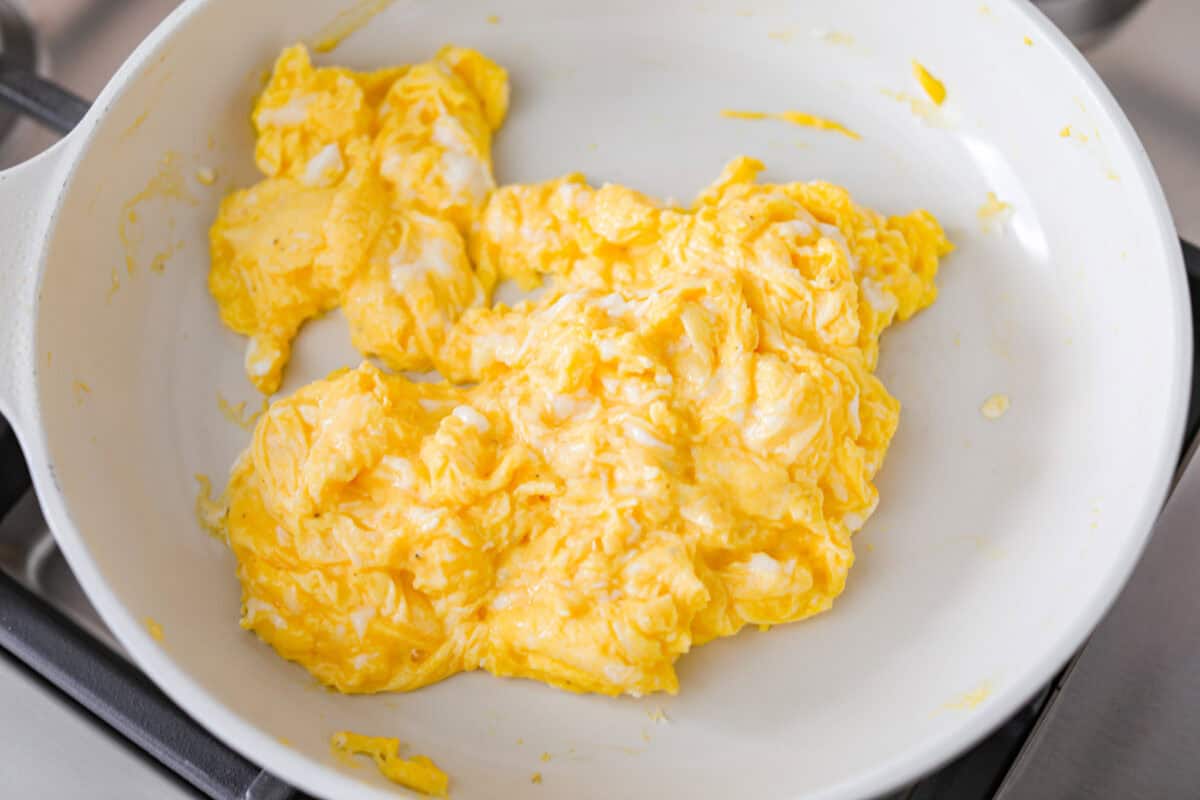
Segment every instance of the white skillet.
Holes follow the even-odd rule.
[[[343,5],[292,0],[194,0],[172,15],[130,58],[74,133],[48,154],[0,175],[0,298],[0,407],[19,433],[55,536],[97,608],[141,666],[183,707],[239,751],[296,785],[326,797],[396,797],[368,764],[354,770],[329,755],[328,736],[338,728],[398,737],[450,770],[456,799],[527,797],[845,798],[871,796],[916,778],[975,742],[1017,708],[1063,664],[1112,602],[1140,552],[1167,489],[1178,452],[1191,360],[1186,287],[1172,222],[1147,158],[1119,108],[1080,55],[1027,4],[1012,0],[809,3],[782,0],[617,2],[399,0],[321,61],[363,68],[426,58],[445,41],[478,47],[512,70],[513,108],[495,151],[501,181],[540,180],[574,169],[664,195],[691,196],[739,152],[762,157],[775,180],[825,178],[848,186],[859,201],[891,212],[930,208],[960,248],[944,262],[938,305],[887,335],[880,370],[905,412],[879,483],[883,503],[856,541],[859,560],[835,609],[813,621],[709,644],[681,660],[679,696],[610,700],[474,673],[404,696],[342,697],[325,691],[238,626],[239,594],[230,553],[200,530],[193,511],[198,471],[218,484],[249,435],[220,414],[216,396],[258,404],[242,373],[243,341],[222,327],[206,290],[207,230],[222,192],[255,179],[248,112],[262,72],[285,44],[314,36]],[[302,335],[285,390],[358,360],[337,317],[310,326]],[[862,134],[862,141],[777,123],[722,120],[721,108],[804,111],[831,117]],[[916,57],[945,81],[950,97],[932,126],[884,90],[919,95],[909,67]],[[1001,230],[985,234],[976,213],[991,190],[1014,211]],[[997,392],[1011,397],[1011,411],[989,422],[978,408]],[[194,177],[207,166],[220,176],[212,188]],[[162,643],[146,633],[146,616],[162,624]],[[660,705],[670,722],[649,719]]]

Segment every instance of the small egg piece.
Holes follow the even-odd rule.
[[[942,105],[946,98],[947,92],[943,82],[930,73],[926,67],[914,60],[912,64],[913,73],[924,91],[935,105]]]
[[[981,414],[988,420],[997,420],[1006,414],[1010,406],[1010,400],[1007,394],[995,394],[986,399],[980,409]]]
[[[400,741],[394,738],[366,736],[342,730],[331,737],[331,747],[336,752],[351,755],[365,755],[371,758],[382,775],[394,783],[432,797],[444,797],[448,796],[449,778],[434,762],[421,755],[406,759],[399,758]]]
[[[977,216],[984,231],[989,232],[1002,226],[1012,214],[1012,205],[1000,200],[994,192],[988,191],[986,200],[977,211]]]
[[[157,621],[150,617],[145,617],[144,622],[146,628],[151,637],[157,642],[161,643],[164,639],[164,633],[162,627]]]

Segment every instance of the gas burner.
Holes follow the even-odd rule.
[[[7,0],[0,0],[0,73],[11,71],[23,73],[32,73],[36,71],[38,63],[38,53],[37,42],[31,26],[23,13]],[[0,142],[8,136],[19,117],[16,112],[0,104]]]

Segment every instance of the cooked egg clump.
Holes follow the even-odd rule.
[[[362,73],[335,67],[314,68],[303,45],[282,52],[252,114],[258,136],[254,160],[266,179],[225,199],[210,234],[212,264],[208,282],[225,324],[250,338],[244,365],[250,381],[264,393],[273,393],[279,386],[295,335],[305,321],[339,305],[349,321],[355,346],[398,370],[426,370],[449,327],[466,308],[486,302],[491,278],[477,273],[467,259],[465,243],[494,184],[490,156],[491,136],[508,112],[508,85],[506,71],[475,51],[448,45],[427,63]]]
[[[323,682],[344,692],[411,690],[469,669],[534,679],[570,690],[614,695],[677,691],[676,660],[693,647],[742,629],[799,620],[830,608],[854,560],[851,538],[877,507],[874,481],[898,422],[899,405],[875,375],[880,332],[935,301],[938,260],[952,248],[934,217],[923,211],[888,217],[857,205],[845,190],[827,183],[762,184],[757,161],[738,157],[689,209],[670,207],[625,186],[591,187],[581,175],[494,190],[473,221],[475,194],[449,194],[437,168],[409,174],[414,158],[442,159],[423,126],[410,137],[402,181],[363,172],[370,196],[355,195],[353,221],[400,213],[402,231],[379,225],[380,246],[350,262],[324,256],[338,226],[328,223],[331,189],[277,176],[260,185],[258,208],[292,208],[325,220],[323,245],[292,261],[306,288],[270,282],[277,261],[236,261],[268,249],[244,247],[222,269],[267,281],[247,299],[298,322],[312,306],[294,301],[349,262],[362,309],[398,309],[389,336],[359,346],[398,367],[432,364],[447,380],[418,383],[367,364],[333,374],[271,404],[230,477],[226,528],[243,588],[243,625]],[[327,139],[298,132],[280,134],[264,159],[280,176],[306,173]],[[474,293],[499,278],[547,291],[515,305],[486,306]],[[434,242],[453,242],[452,279],[420,265]],[[269,87],[256,115],[294,103],[290,80]],[[333,71],[326,79],[368,99],[383,91],[374,83]],[[227,208],[215,232],[239,230],[265,247],[273,238],[256,223],[230,227]],[[475,102],[473,130],[481,137],[499,122]],[[399,280],[372,279],[401,247]],[[295,330],[284,324],[279,335],[253,330],[276,350]],[[399,77],[387,93],[396,114],[402,106]],[[355,298],[346,294],[342,305],[356,326]],[[231,205],[259,214],[244,196]]]

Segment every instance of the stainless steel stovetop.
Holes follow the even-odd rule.
[[[0,789],[0,796],[51,798],[83,796],[114,799],[196,797],[197,789],[159,764],[163,749],[153,742],[134,744],[0,649]],[[1194,45],[1200,33],[1200,3],[1195,0],[1149,0],[1120,31],[1088,53],[1090,59],[1118,97],[1146,145],[1162,181],[1182,236],[1200,243],[1200,52]],[[178,4],[177,0],[30,0],[18,9],[36,32],[36,49],[22,34],[4,30],[5,7],[13,0],[0,0],[0,57],[18,55],[84,98],[94,97],[135,45]],[[19,466],[13,438],[0,419],[0,569],[70,619],[100,643],[91,655],[118,653],[116,672],[126,675],[123,692],[138,683],[119,646],[93,610],[56,547]],[[1021,749],[1025,747],[1017,773],[1039,775],[1047,760],[1031,750],[1063,714],[1060,689],[1061,678],[992,736],[940,772],[895,797],[910,800],[993,798]],[[57,136],[0,109],[0,169],[19,163],[52,144]],[[302,797],[268,781],[240,796]],[[1003,795],[1006,800],[1023,797],[1025,783],[1011,780]],[[224,798],[220,785],[193,777],[192,783],[207,786],[206,793]],[[1043,723],[1032,743],[1029,735],[1040,719]],[[147,703],[152,714],[162,699]]]

